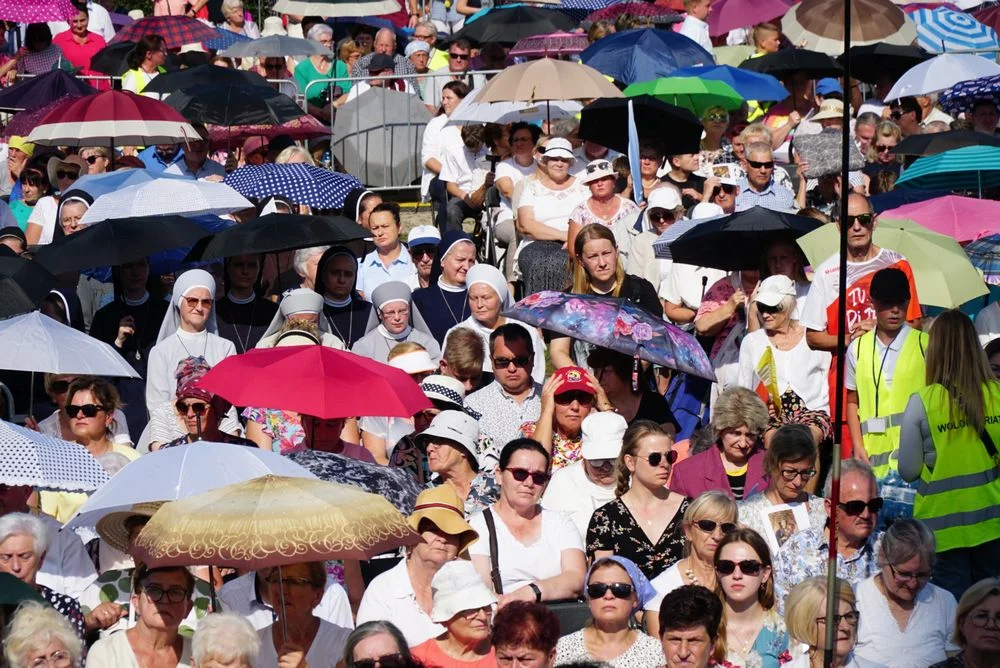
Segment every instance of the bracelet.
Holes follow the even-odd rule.
[[[527,586],[532,589],[535,595],[535,599],[538,603],[542,602],[542,592],[539,586],[535,582],[530,582]]]

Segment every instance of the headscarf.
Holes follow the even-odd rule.
[[[81,332],[85,332],[85,322],[81,303],[75,291],[67,288],[58,287],[50,290],[50,294],[58,298],[63,307],[67,320],[67,324],[71,327]]]
[[[345,198],[342,210],[342,215],[349,218],[354,222],[359,223],[361,205],[366,196],[374,193],[363,188],[356,188],[348,193]]]
[[[200,399],[207,403],[212,401],[214,395],[196,385],[207,374],[211,367],[203,356],[192,356],[183,359],[178,364],[175,371],[176,387],[176,397],[179,399],[188,397]]]
[[[55,220],[55,226],[53,232],[53,240],[66,236],[61,224],[61,213],[64,206],[73,203],[82,203],[89,209],[95,199],[90,194],[82,190],[72,188],[59,198],[58,203]]]
[[[324,279],[326,266],[329,261],[338,256],[346,256],[354,259],[356,271],[354,284],[351,291],[351,299],[355,301],[361,301],[362,299],[356,289],[358,256],[346,246],[339,245],[335,246],[331,246],[321,257],[317,264],[316,275],[314,283],[314,289],[319,295],[325,299],[325,284]]]
[[[447,254],[453,250],[457,244],[467,242],[475,244],[471,236],[460,230],[450,230],[445,232],[437,246],[438,251],[433,261],[431,273],[429,279],[429,284],[433,284],[438,283],[442,275],[442,269],[441,262]],[[451,288],[452,291],[458,291],[467,289],[463,286],[461,290],[457,290],[455,286],[444,286],[445,289]]]
[[[612,560],[622,567],[626,571],[630,578],[635,592],[637,601],[633,612],[644,608],[645,604],[654,598],[658,594],[648,579],[634,562],[624,557],[616,555],[611,556],[599,559],[595,559],[595,563],[602,562],[606,559]],[[588,583],[595,567],[592,565],[588,571],[584,583]]]
[[[174,283],[170,301],[170,306],[165,315],[158,334],[157,344],[176,333],[180,325],[180,301],[196,288],[203,288],[207,290],[214,300],[216,292],[216,282],[210,273],[201,269],[190,269],[177,277]],[[206,331],[213,333],[218,333],[214,307],[210,312],[206,324]]]
[[[278,309],[264,334],[262,335],[262,339],[278,333],[286,321],[293,315],[297,313],[308,312],[322,315],[324,302],[323,297],[314,290],[306,288],[297,288],[290,291],[282,298]],[[330,333],[329,325],[324,317],[319,317],[317,323],[321,332]]]
[[[501,303],[501,313],[511,307],[511,297],[506,279],[501,271],[495,267],[491,265],[483,263],[477,263],[470,268],[466,275],[466,287],[470,288],[475,284],[484,284],[493,289],[500,299]]]

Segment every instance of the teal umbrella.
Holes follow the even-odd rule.
[[[927,190],[931,189],[972,191],[981,195],[983,190],[1000,187],[1000,147],[975,145],[959,148],[920,158],[904,170],[895,185],[900,188],[919,189]]]

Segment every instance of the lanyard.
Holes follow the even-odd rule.
[[[882,374],[887,358],[892,346],[903,329],[901,328],[887,345],[881,361],[877,376],[875,373],[875,356],[878,338],[877,337],[877,331],[873,333],[872,373],[875,388],[874,401],[874,416],[877,417],[880,415],[879,410],[879,387]]]

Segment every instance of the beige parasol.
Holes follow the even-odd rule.
[[[833,55],[843,54],[844,34],[844,0],[804,0],[800,4],[793,6],[782,19],[782,30],[791,43],[797,46]],[[916,26],[903,11],[890,0],[849,0],[852,4],[851,45],[856,46],[883,43],[898,45],[910,45],[917,39]]]
[[[602,74],[593,68],[574,62],[547,58],[543,58],[507,68],[484,86],[477,98],[477,102],[484,103],[507,101],[522,101],[531,102],[561,100],[587,100],[604,97],[623,97],[622,92]]]

